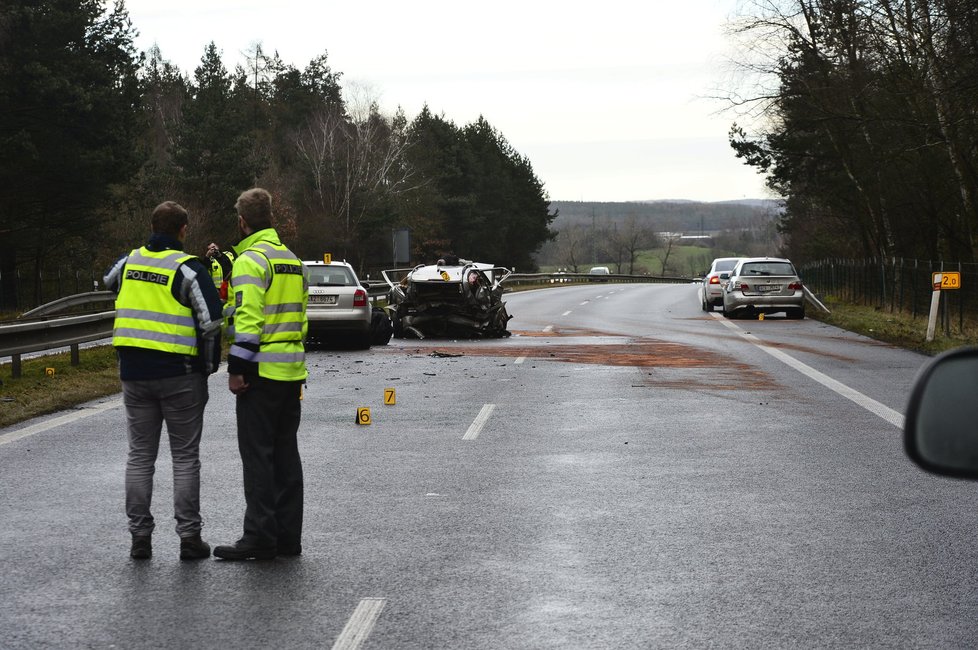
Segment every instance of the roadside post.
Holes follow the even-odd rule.
[[[945,290],[961,289],[960,272],[934,272],[932,275],[932,287],[933,289],[926,338],[926,342],[930,342],[934,340],[935,331],[941,292]]]

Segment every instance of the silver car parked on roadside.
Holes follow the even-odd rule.
[[[722,299],[721,274],[725,272],[730,272],[741,258],[737,257],[724,257],[713,259],[710,270],[703,276],[702,297],[701,304],[703,311],[712,311],[714,307],[722,305]]]
[[[765,257],[763,258],[744,258],[739,261],[722,285],[722,304],[724,316],[732,318],[741,315],[751,315],[784,312],[788,318],[801,319],[805,317],[805,299],[803,285],[793,265],[788,259]]]
[[[360,282],[351,265],[345,262],[333,261],[329,264],[319,261],[303,261],[309,277],[309,297],[307,309],[308,325],[308,340],[312,343],[335,343],[341,341],[352,343],[357,348],[366,349],[370,347],[372,309],[366,289]]]

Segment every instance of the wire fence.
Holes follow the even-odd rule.
[[[953,328],[963,334],[967,325],[978,322],[978,264],[937,262],[898,258],[884,259],[828,259],[805,265],[798,270],[806,286],[821,298],[851,304],[868,306],[894,313],[900,313],[927,320],[929,314],[933,292],[933,274],[940,272],[960,272],[960,288],[942,291],[939,315],[941,329],[949,333]]]

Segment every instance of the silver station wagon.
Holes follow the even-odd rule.
[[[742,258],[730,273],[722,287],[722,304],[724,316],[732,318],[742,315],[766,314],[784,312],[788,318],[801,319],[805,317],[805,299],[802,282],[791,262],[787,259],[767,257],[763,258]]]
[[[371,342],[371,323],[372,311],[367,292],[358,279],[351,265],[345,262],[332,261],[328,264],[316,261],[304,261],[309,280],[309,297],[307,311],[309,326],[308,338],[310,343],[328,344],[343,341],[362,349],[369,349]]]

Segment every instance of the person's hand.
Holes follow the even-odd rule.
[[[250,386],[246,381],[244,375],[238,374],[229,374],[229,389],[233,394],[238,395],[242,394],[247,391]]]
[[[208,257],[213,257],[220,252],[220,248],[217,244],[212,242],[208,245],[206,255]]]

